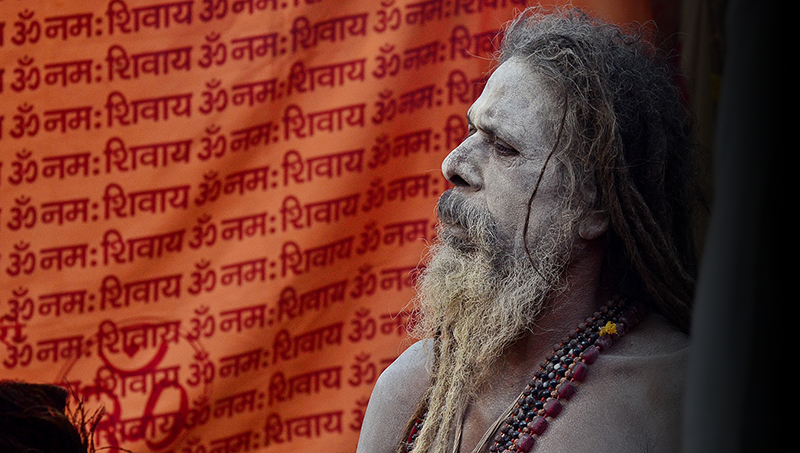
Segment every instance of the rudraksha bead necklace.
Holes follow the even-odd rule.
[[[636,325],[646,312],[641,304],[631,304],[618,297],[615,297],[569,335],[566,341],[556,346],[551,354],[541,363],[539,368],[513,405],[500,426],[488,451],[495,453],[527,453],[531,451],[537,437],[543,434],[552,420],[557,417],[563,408],[563,404],[575,394],[578,384],[584,380],[588,371],[588,366],[596,361],[600,353],[606,351],[614,341],[626,333]],[[411,451],[425,418],[425,413],[413,426],[407,439],[407,451]]]

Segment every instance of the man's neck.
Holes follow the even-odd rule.
[[[542,315],[532,332],[528,332],[506,350],[496,364],[496,375],[500,378],[491,380],[479,391],[467,409],[460,447],[460,453],[469,453],[482,442],[486,432],[516,399],[520,393],[530,381],[542,361],[582,322],[593,314],[605,301],[598,293],[596,284],[591,291],[570,291],[553,300],[553,304],[547,312]]]
[[[582,259],[575,260],[567,271],[567,289],[556,293],[547,303],[546,307],[533,328],[506,350],[498,364],[507,380],[521,390],[531,377],[531,373],[538,368],[543,359],[578,326],[615,295],[613,290],[600,283],[604,280],[601,275],[603,251],[598,248],[589,247],[583,250]]]

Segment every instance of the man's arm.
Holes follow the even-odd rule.
[[[412,416],[429,383],[429,373],[426,367],[427,357],[425,349],[430,347],[429,342],[419,341],[411,346],[396,359],[381,375],[377,381],[371,396],[364,418],[358,444],[357,453],[394,453],[400,441],[407,423]]]

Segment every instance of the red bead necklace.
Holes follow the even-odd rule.
[[[600,354],[608,349],[615,340],[622,336],[635,326],[644,315],[645,309],[641,304],[629,303],[616,296],[570,334],[566,341],[556,346],[553,351],[540,365],[539,369],[517,399],[506,418],[500,425],[489,451],[493,453],[527,453],[531,451],[538,436],[542,435],[554,418],[560,414],[564,403],[572,397],[577,390],[577,385],[585,379],[590,365],[596,361]],[[411,451],[427,414],[423,414],[412,427],[406,441],[406,451]]]

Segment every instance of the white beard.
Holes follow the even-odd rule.
[[[418,438],[415,451],[450,452],[455,428],[471,400],[493,375],[499,359],[510,345],[532,329],[550,297],[562,288],[564,270],[571,250],[576,211],[567,209],[558,210],[561,215],[548,220],[549,229],[532,246],[530,259],[524,250],[513,250],[499,232],[492,218],[486,213],[470,207],[451,191],[442,196],[439,203],[439,214],[444,224],[459,225],[465,234],[456,236],[445,225],[438,228],[438,243],[431,248],[431,258],[421,277],[418,289],[419,317],[411,333],[420,338],[434,338],[434,363],[431,386],[426,394],[429,414],[441,414],[441,419],[432,421],[430,415]]]

